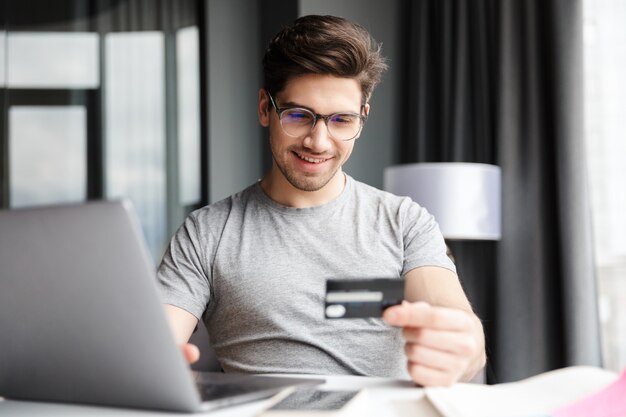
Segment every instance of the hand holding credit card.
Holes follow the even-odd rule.
[[[404,279],[398,278],[371,278],[367,279],[328,279],[326,284],[325,317],[329,319],[381,317],[384,310],[389,307],[401,303],[404,298]]]

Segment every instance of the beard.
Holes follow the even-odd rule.
[[[296,173],[295,170],[289,168],[284,164],[279,163],[275,158],[274,160],[277,166],[283,175],[292,186],[297,189],[302,191],[311,192],[317,191],[321,189],[329,183],[331,179],[335,176],[341,166],[337,166],[333,169],[321,176],[317,175],[308,175],[304,173]]]
[[[292,166],[290,160],[293,154],[299,151],[303,152],[300,147],[292,146],[287,148],[279,149],[276,147],[274,142],[270,140],[273,160],[276,165],[286,180],[295,188],[302,191],[311,192],[318,191],[327,185],[334,177],[340,169],[343,164],[337,162],[341,160],[340,155],[332,155],[332,159],[323,163],[334,164],[329,166],[328,170],[317,173],[309,173],[298,170]],[[329,155],[322,156],[328,158]]]

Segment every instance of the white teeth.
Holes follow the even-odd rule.
[[[317,164],[318,163],[324,162],[327,159],[316,159],[304,156],[298,154],[299,157],[304,160],[308,162]]]

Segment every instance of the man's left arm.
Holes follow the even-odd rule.
[[[417,267],[405,275],[405,302],[401,305],[388,308],[382,317],[390,325],[403,327],[403,335],[406,341],[405,350],[408,361],[408,370],[414,383],[425,386],[447,386],[459,381],[469,381],[483,368],[486,362],[484,334],[482,325],[479,319],[474,313],[456,274],[444,267]]]

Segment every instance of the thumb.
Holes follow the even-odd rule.
[[[195,345],[188,343],[181,345],[181,349],[186,360],[189,364],[192,364],[199,360],[200,354],[199,348]]]

